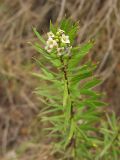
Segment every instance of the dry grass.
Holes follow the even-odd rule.
[[[120,93],[120,47],[119,39],[120,39],[120,0],[89,0],[89,2],[84,0],[38,0],[25,0],[27,1],[19,0],[0,0],[0,70],[0,147],[2,154],[6,153],[7,149],[11,148],[24,139],[26,140],[28,136],[28,127],[31,121],[34,116],[38,111],[39,103],[32,92],[38,82],[30,76],[30,72],[37,69],[34,65],[32,57],[36,55],[32,48],[26,43],[29,41],[34,41],[35,38],[32,32],[32,26],[36,26],[39,31],[43,34],[48,30],[49,20],[52,19],[54,23],[56,20],[60,21],[64,15],[69,16],[75,21],[80,20],[80,29],[77,40],[78,44],[89,39],[94,38],[96,42],[95,48],[91,54],[88,58],[92,59],[94,61],[99,60],[100,62],[99,66],[96,72],[101,76],[104,82],[102,86],[101,85],[101,90],[106,91],[108,95],[107,101],[111,103],[112,109],[113,107],[118,114],[119,109],[120,99],[119,97]]]

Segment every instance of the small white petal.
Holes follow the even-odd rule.
[[[63,55],[64,51],[64,47],[60,47],[62,48],[57,48],[57,52],[59,56],[62,55]]]
[[[50,48],[57,47],[57,45],[58,45],[56,41],[51,38],[50,37],[47,41],[47,44]]]
[[[47,41],[47,43],[51,43],[53,40],[50,36]]]
[[[61,41],[64,43],[70,43],[69,36],[66,36],[64,33],[61,38]]]
[[[51,44],[50,46],[49,44],[49,48],[51,48],[51,49],[55,46]]]
[[[52,50],[53,49],[47,46],[45,46],[45,50],[50,53]]]
[[[57,48],[57,50],[58,52],[63,51],[64,51],[64,47],[60,47],[62,48]]]
[[[60,33],[64,33],[64,31],[60,29],[58,29],[59,34]]]
[[[59,52],[58,51],[58,56],[61,56],[63,54]]]
[[[54,40],[53,44],[54,46],[58,46],[57,42]]]
[[[48,32],[47,34],[49,38],[54,38],[55,35],[51,32]]]
[[[48,48],[47,51],[49,54],[52,50],[52,48]]]

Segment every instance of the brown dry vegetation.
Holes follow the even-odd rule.
[[[29,134],[28,127],[34,117],[39,111],[42,106],[38,100],[33,93],[34,88],[38,84],[37,80],[33,79],[30,72],[37,69],[34,64],[32,57],[36,56],[36,52],[27,44],[27,42],[36,40],[33,34],[32,30],[32,26],[36,27],[40,33],[44,34],[48,29],[50,18],[53,22],[60,21],[66,14],[66,17],[70,17],[75,21],[80,20],[80,28],[77,39],[77,43],[79,44],[84,41],[94,38],[96,43],[94,48],[92,52],[88,58],[92,59],[94,61],[98,61],[100,62],[96,73],[100,75],[103,80],[103,83],[100,90],[107,92],[107,96],[106,100],[110,103],[110,108],[115,110],[117,114],[119,114],[120,96],[120,44],[119,40],[120,38],[120,1],[118,0],[56,0],[25,0],[27,1],[19,0],[0,0],[0,151],[3,156],[6,152],[29,138]],[[43,153],[36,154],[38,149],[35,149],[35,155],[39,156],[35,158],[33,153],[30,152],[33,158],[42,160],[45,155],[50,155],[47,153],[46,144],[42,152]],[[21,158],[24,160],[30,159],[29,155]]]

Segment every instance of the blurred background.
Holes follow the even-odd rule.
[[[120,1],[118,0],[47,0],[0,0],[0,156],[0,160],[9,159],[16,159],[16,149],[21,157],[22,156],[21,160],[31,160],[35,158],[38,160],[50,159],[49,150],[50,147],[46,141],[41,145],[39,144],[34,146],[31,142],[31,135],[29,132],[29,126],[33,123],[36,116],[42,107],[39,99],[33,93],[36,86],[41,84],[31,76],[31,72],[36,71],[36,66],[33,57],[37,57],[37,53],[33,49],[27,42],[32,42],[37,40],[33,33],[32,29],[33,25],[44,37],[49,28],[50,18],[54,24],[57,20],[59,22],[64,16],[69,17],[74,21],[79,21],[80,25],[80,28],[76,42],[78,45],[83,42],[93,38],[95,39],[95,46],[88,58],[95,62],[99,61],[99,65],[96,71],[100,76],[104,83],[100,86],[100,90],[106,93],[106,97],[105,100],[110,104],[106,110],[114,110],[119,117],[120,113]],[[39,135],[41,129],[39,127]]]

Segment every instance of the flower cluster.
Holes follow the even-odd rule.
[[[56,33],[57,34],[51,33],[53,32],[48,32],[47,35],[48,35],[48,39],[46,43],[45,49],[48,53],[52,52],[53,49],[56,49],[57,51],[58,56],[60,56],[67,53],[68,54],[69,54],[72,47],[71,45],[70,47],[70,43],[69,36],[64,34],[66,33],[63,31],[64,30],[58,29]]]

